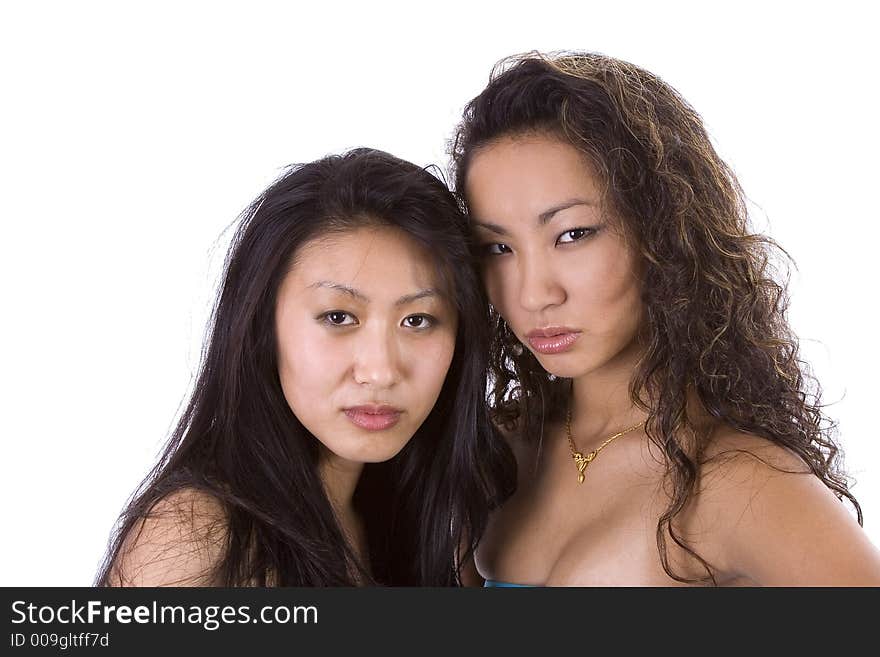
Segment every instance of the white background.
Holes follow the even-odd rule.
[[[203,330],[232,223],[240,211],[287,165],[360,145],[376,146],[422,165],[447,162],[446,145],[465,102],[481,90],[496,59],[525,50],[590,49],[626,59],[657,73],[681,91],[703,116],[722,156],[732,163],[754,206],[756,226],[775,237],[797,261],[790,318],[826,390],[829,414],[840,421],[841,439],[873,542],[880,545],[880,454],[876,433],[875,373],[880,370],[876,341],[878,118],[876,35],[861,3],[723,3],[630,3],[470,2],[399,5],[319,3],[176,3],[8,2],[0,10],[0,280],[2,294],[0,412],[0,503],[2,507],[0,585],[90,585],[118,511],[160,451],[197,366]]]

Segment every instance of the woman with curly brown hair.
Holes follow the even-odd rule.
[[[467,105],[453,148],[456,182],[483,251],[483,276],[492,306],[495,337],[491,349],[490,401],[496,423],[506,432],[520,465],[518,491],[493,517],[474,562],[487,584],[576,585],[880,585],[880,554],[861,529],[861,510],[843,474],[832,425],[822,412],[818,388],[799,358],[797,339],[786,322],[787,292],[775,278],[772,240],[750,232],[744,196],[731,169],[716,155],[698,114],[666,82],[638,67],[599,54],[578,53],[549,56],[531,54],[506,60],[497,67],[487,88]]]

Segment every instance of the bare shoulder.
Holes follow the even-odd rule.
[[[867,538],[851,512],[797,454],[764,438],[724,428],[715,435],[702,460],[699,490],[694,500],[693,513],[716,562],[729,576],[746,578],[758,584],[785,585],[851,585],[880,583],[880,554]]]
[[[212,584],[212,572],[225,550],[226,538],[226,517],[221,503],[213,496],[202,491],[188,488],[170,494],[157,502],[146,517],[135,523],[127,535],[110,572],[110,584],[116,586],[208,586]]]
[[[751,498],[772,480],[785,475],[812,475],[809,466],[796,454],[785,447],[758,436],[744,433],[728,428],[722,428],[714,434],[701,459],[699,472],[701,485],[701,493],[707,501],[723,502],[726,497],[740,497]],[[817,483],[821,484],[817,477],[812,477]]]

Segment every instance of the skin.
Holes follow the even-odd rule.
[[[275,312],[279,377],[285,397],[295,415],[321,444],[320,470],[324,486],[342,527],[362,557],[365,543],[364,528],[351,503],[364,464],[391,459],[404,447],[430,413],[440,393],[453,356],[458,314],[442,292],[431,254],[400,230],[384,227],[371,227],[316,239],[301,247],[279,288]],[[122,572],[130,574],[120,584],[135,586],[207,584],[203,576],[223,553],[222,509],[209,495],[185,489],[159,502],[151,516],[132,532],[123,553]],[[389,405],[401,411],[397,423],[388,429],[367,430],[351,422],[344,409],[367,404]]]
[[[276,309],[276,324],[280,382],[286,398],[296,417],[322,443],[321,472],[327,491],[344,527],[362,544],[362,528],[352,508],[352,497],[364,464],[391,460],[406,444],[427,417],[438,397],[453,356],[457,324],[455,312],[444,296],[429,253],[401,231],[388,228],[367,228],[315,240],[303,247],[280,287]],[[368,404],[387,405],[402,411],[396,424],[385,430],[367,430],[351,422],[344,409]]]
[[[465,189],[479,242],[483,245],[483,276],[490,300],[522,343],[551,374],[573,379],[572,433],[578,449],[585,453],[599,446],[606,438],[645,419],[645,414],[631,404],[628,386],[641,352],[638,334],[645,316],[640,296],[640,263],[618,217],[602,204],[600,180],[589,162],[572,146],[547,135],[529,134],[497,140],[478,150],[472,160]],[[518,492],[493,516],[475,557],[481,577],[524,584],[665,586],[679,584],[663,571],[656,541],[657,520],[669,501],[663,486],[663,459],[640,428],[610,443],[586,470],[584,484],[579,484],[563,426],[547,425],[537,451],[510,438],[519,466]],[[850,513],[796,456],[769,442],[713,422],[694,400],[689,414],[710,438],[698,491],[675,524],[681,534],[708,563],[721,585],[880,585],[880,556]],[[570,349],[556,354],[537,353],[528,340],[529,331],[550,326],[566,326],[579,336]],[[674,571],[692,578],[706,575],[699,563],[670,541],[669,559]]]

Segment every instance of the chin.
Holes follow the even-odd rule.
[[[584,359],[582,355],[573,353],[569,354],[560,354],[552,356],[535,355],[539,363],[548,373],[560,378],[566,378],[575,379],[594,371],[601,366],[600,362]]]
[[[401,450],[397,449],[383,454],[375,454],[363,455],[355,460],[366,464],[387,462],[395,457]]]
[[[395,443],[381,446],[374,445],[367,449],[356,450],[349,458],[349,460],[366,464],[371,463],[380,463],[388,461],[398,455],[407,442],[399,443]]]

